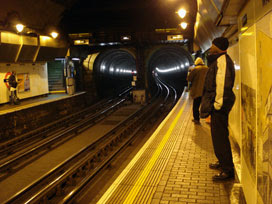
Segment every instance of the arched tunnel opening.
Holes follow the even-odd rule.
[[[101,97],[107,97],[118,93],[122,90],[130,86],[133,79],[133,75],[137,75],[136,66],[136,62],[134,53],[124,49],[111,49],[99,53],[93,64],[93,72],[98,95]],[[193,64],[193,60],[189,52],[179,46],[162,46],[152,50],[146,60],[146,67],[145,74],[147,81],[150,95],[156,92],[156,77],[165,83],[174,87],[180,94],[187,83],[186,79],[189,66]]]
[[[160,48],[153,52],[148,62],[148,80],[151,92],[155,91],[156,83],[155,79],[158,78],[165,83],[169,85],[174,87],[180,95],[187,83],[186,79],[189,66],[193,64],[193,59],[189,52],[183,48],[178,46],[166,46]]]
[[[94,63],[94,74],[98,95],[101,97],[106,97],[120,92],[120,90],[124,89],[131,86],[131,82],[133,77],[136,73],[136,67],[135,58],[132,54],[125,50],[119,49],[108,50],[100,53]]]

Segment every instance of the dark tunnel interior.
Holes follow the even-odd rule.
[[[180,94],[187,83],[186,79],[189,66],[193,64],[192,56],[185,50],[181,47],[175,46],[166,46],[168,47],[163,47],[154,52],[151,56],[148,63],[148,71],[149,69],[148,79],[150,86],[152,92],[155,85],[154,77],[158,77],[165,83],[169,85],[174,87]]]
[[[135,59],[132,54],[125,50],[119,49],[115,49],[106,51],[100,53],[94,63],[94,74],[97,87],[98,95],[101,97],[106,97],[117,93],[121,90],[127,87],[131,86],[131,82],[133,77],[136,73],[136,66]]]
[[[94,63],[94,75],[96,83],[97,90],[100,97],[106,97],[119,92],[123,89],[130,86],[133,79],[133,75],[137,75],[135,57],[132,53],[127,50],[121,49],[113,49],[101,52]],[[145,75],[148,81],[148,87],[152,95],[156,90],[156,82],[154,77],[158,77],[164,82],[176,88],[180,94],[187,83],[186,79],[189,66],[193,64],[193,61],[191,56],[186,50],[181,47],[177,46],[164,46],[156,49],[152,52],[147,60],[146,65],[147,67]]]

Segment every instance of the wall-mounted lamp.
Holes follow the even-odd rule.
[[[51,34],[50,34],[54,39],[58,37],[59,34],[56,32],[51,32]]]
[[[179,16],[183,19],[186,15],[187,11],[186,10],[182,8],[183,9],[179,9],[177,13],[178,13]]]
[[[182,29],[186,29],[188,24],[186,22],[182,22],[180,25]]]
[[[17,23],[16,28],[19,33],[22,32],[25,26],[22,24],[18,24]]]

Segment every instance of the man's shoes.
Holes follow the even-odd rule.
[[[221,168],[221,164],[220,166],[219,161],[218,161],[214,163],[210,163],[209,166],[209,168],[212,169],[220,170]]]
[[[196,124],[200,124],[200,121],[198,120],[193,119],[192,122],[194,122]]]
[[[215,181],[224,181],[233,180],[235,178],[234,171],[235,170],[230,170],[232,171],[222,171],[218,174],[212,177],[212,180]]]

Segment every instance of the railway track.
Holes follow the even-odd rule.
[[[170,90],[166,88],[166,85],[160,82],[161,94],[155,99],[150,103],[143,106],[139,106],[133,113],[126,116],[126,118],[119,122],[109,131],[90,143],[81,148],[76,152],[68,157],[49,171],[48,171],[31,183],[18,191],[3,201],[3,203],[38,203],[42,202],[53,203],[65,203],[70,202],[76,198],[81,191],[95,176],[100,171],[111,162],[118,153],[133,141],[138,133],[152,120],[166,107],[172,106],[174,102],[169,99],[176,100],[176,96],[170,98]],[[133,109],[129,107],[123,107],[123,112],[130,112],[126,110]],[[81,126],[86,130],[86,124]],[[104,121],[108,119],[105,117]]]
[[[76,135],[82,132],[86,129],[94,125],[100,121],[119,107],[122,106],[125,100],[122,96],[126,94],[130,89],[120,93],[118,99],[111,99],[102,101],[96,104],[81,111],[68,116],[35,130],[6,142],[0,144],[0,170],[1,174],[0,179],[2,179],[11,173],[17,170],[42,154],[72,138]]]

